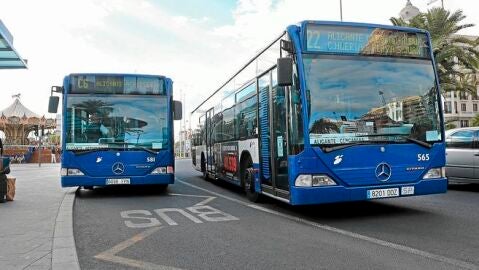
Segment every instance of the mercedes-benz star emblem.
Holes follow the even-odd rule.
[[[117,162],[113,164],[112,168],[112,172],[117,175],[123,174],[124,172],[124,164],[120,162]]]
[[[389,180],[389,179],[391,176],[392,172],[391,168],[389,164],[383,162],[378,165],[375,170],[375,174],[378,180],[383,182]]]

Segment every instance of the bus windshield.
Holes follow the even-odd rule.
[[[138,96],[110,96],[88,95],[69,95],[67,98],[67,107],[65,119],[66,147],[67,150],[109,149],[107,148],[119,149],[142,148],[153,149],[164,149],[168,147],[170,132],[168,126],[167,97],[161,96],[156,97]]]
[[[399,142],[420,141],[429,144],[441,140],[441,133],[435,76],[431,60],[385,57],[304,54],[304,68],[306,76],[306,91],[308,103],[310,143],[314,145],[333,145],[348,144],[360,142],[372,143],[379,142]]]

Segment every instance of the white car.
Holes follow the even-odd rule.
[[[451,183],[479,183],[479,127],[469,127],[467,128],[460,128],[448,130],[446,132],[446,175]]]

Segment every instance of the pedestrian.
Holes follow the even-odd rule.
[[[0,203],[2,203],[6,201],[7,189],[7,177],[6,175],[10,173],[9,160],[9,158],[5,157],[3,157],[3,143],[0,137],[0,163],[1,161],[0,168]]]
[[[51,148],[51,163],[56,163],[56,150],[54,146]]]

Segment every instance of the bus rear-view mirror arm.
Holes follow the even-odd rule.
[[[181,120],[182,118],[182,103],[179,101],[175,101],[174,99],[173,104],[173,119],[176,120]]]
[[[292,59],[288,57],[284,57],[286,58],[278,58],[277,61],[277,75],[278,85],[281,86],[291,86],[293,82],[292,79]]]
[[[51,95],[49,98],[48,112],[51,113],[57,113],[58,110],[59,98],[58,96],[54,96],[53,93],[63,93],[63,87],[59,86],[52,86],[51,89]]]

